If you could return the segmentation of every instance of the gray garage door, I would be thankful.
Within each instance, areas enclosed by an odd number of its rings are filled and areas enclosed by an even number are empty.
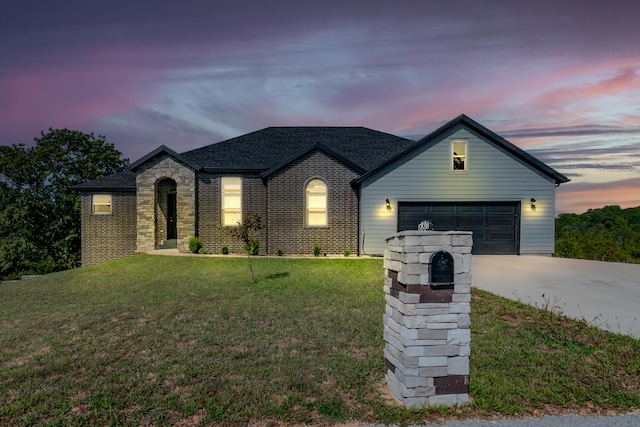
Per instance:
[[[419,223],[425,220],[430,220],[434,225],[435,230],[445,231],[450,230],[473,231],[473,246],[472,253],[477,254],[491,254],[502,255],[519,253],[519,202],[462,202],[458,203],[444,202],[440,203],[428,202],[398,202],[398,231],[409,230],[416,230]]]

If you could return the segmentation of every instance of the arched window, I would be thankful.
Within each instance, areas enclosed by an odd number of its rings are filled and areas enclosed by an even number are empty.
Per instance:
[[[321,179],[313,179],[306,185],[306,222],[307,226],[327,226],[327,186]]]

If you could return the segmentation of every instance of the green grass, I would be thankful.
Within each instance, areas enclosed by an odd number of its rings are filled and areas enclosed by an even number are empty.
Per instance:
[[[258,283],[251,284],[246,258],[140,256],[0,286],[0,425],[192,425],[218,423],[330,423],[347,421],[399,423],[425,422],[444,417],[474,417],[582,408],[592,411],[640,408],[640,342],[629,337],[615,335],[483,292],[474,291],[472,307],[471,405],[456,409],[407,410],[388,404],[381,392],[384,386],[382,261],[378,259],[321,259],[253,258]]]

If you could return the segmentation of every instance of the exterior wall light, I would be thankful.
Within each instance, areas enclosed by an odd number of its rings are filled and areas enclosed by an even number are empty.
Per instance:
[[[532,197],[530,200],[530,206],[532,211],[536,211],[537,201],[536,199]]]
[[[385,201],[387,210],[391,210],[391,204],[389,199],[387,198]]]

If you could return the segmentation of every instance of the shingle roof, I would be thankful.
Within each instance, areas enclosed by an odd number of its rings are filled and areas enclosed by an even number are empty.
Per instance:
[[[439,137],[461,126],[465,127],[489,140],[507,152],[553,179],[559,184],[568,181],[568,178],[507,141],[465,115],[461,115],[417,142],[408,139],[362,127],[270,127],[180,154],[164,146],[160,147],[132,164],[129,171],[72,187],[79,191],[94,189],[107,190],[135,190],[136,184],[133,169],[161,152],[165,152],[175,157],[194,169],[215,172],[241,172],[270,173],[310,150],[316,148],[320,149],[336,157],[362,174],[355,182],[361,182],[383,167],[396,161],[419,146],[437,143]]]
[[[115,174],[96,180],[86,182],[76,185],[70,188],[79,191],[99,190],[108,191],[136,191],[136,173],[128,170],[123,172]]]
[[[248,170],[265,171],[296,155],[312,144],[319,144],[356,165],[363,170],[369,170],[414,143],[414,141],[362,127],[271,127],[183,153],[181,157],[201,166],[206,170]]]

